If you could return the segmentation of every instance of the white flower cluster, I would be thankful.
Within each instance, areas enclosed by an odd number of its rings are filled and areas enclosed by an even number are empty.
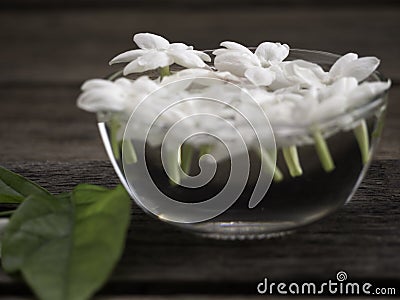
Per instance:
[[[229,96],[244,109],[248,106],[259,105],[268,117],[273,129],[285,126],[300,126],[309,127],[322,121],[348,112],[367,103],[387,90],[390,86],[390,81],[364,81],[378,68],[379,60],[374,57],[359,58],[355,53],[349,53],[339,58],[328,71],[317,64],[303,60],[295,60],[285,61],[289,54],[290,50],[288,45],[279,43],[263,42],[253,52],[246,47],[237,43],[228,41],[221,43],[222,48],[213,51],[215,65],[211,65],[211,59],[209,55],[183,43],[171,43],[164,38],[150,33],[139,33],[134,36],[134,40],[139,48],[122,53],[111,60],[109,64],[120,63],[127,63],[123,70],[124,75],[152,70],[160,70],[160,77],[153,79],[147,76],[141,76],[134,80],[124,77],[113,81],[102,79],[93,79],[83,83],[82,92],[77,102],[79,107],[90,112],[114,112],[127,119],[131,113],[144,98],[161,87],[166,87],[158,100],[148,104],[148,115],[143,115],[143,123],[150,119],[154,107],[166,101],[198,95],[200,85],[202,94],[218,100],[233,92],[228,82],[241,87],[243,93]],[[211,103],[195,104],[174,106],[161,117],[167,126],[186,116],[197,112],[212,111],[226,118],[228,111],[217,109]],[[356,120],[350,118],[343,124],[337,124],[342,129],[350,129],[356,126]],[[290,144],[294,141],[286,141],[284,136],[276,136],[279,147]],[[204,78],[220,79],[220,84],[206,86]],[[170,72],[169,67],[173,63],[187,68],[176,72]],[[173,81],[190,78],[179,85],[169,85]],[[216,128],[217,124],[196,124],[192,126],[204,126]],[[245,99],[249,93],[256,102],[251,104]]]
[[[139,73],[161,67],[165,67],[173,64],[177,64],[187,68],[202,68],[206,66],[205,61],[210,62],[211,58],[208,55],[201,51],[194,50],[192,46],[189,46],[183,43],[172,43],[160,36],[148,33],[139,33],[134,36],[134,41],[140,49],[131,50],[118,55],[111,60],[109,64],[122,63],[128,63],[124,69],[124,75],[132,73]]]

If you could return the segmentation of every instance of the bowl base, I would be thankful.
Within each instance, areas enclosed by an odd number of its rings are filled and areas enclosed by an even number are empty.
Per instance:
[[[279,237],[294,233],[296,231],[291,229],[287,230],[283,228],[294,228],[299,226],[292,224],[291,225],[285,224],[275,224],[264,222],[211,222],[201,225],[189,225],[183,226],[183,228],[191,231],[198,235],[203,237],[221,240],[248,240],[267,239]]]

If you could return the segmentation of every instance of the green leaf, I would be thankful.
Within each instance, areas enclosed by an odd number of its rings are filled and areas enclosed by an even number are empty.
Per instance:
[[[9,210],[7,211],[1,211],[0,213],[0,217],[8,217],[12,215],[16,210]]]
[[[130,200],[125,190],[120,186],[113,190],[90,185],[78,185],[70,195],[40,197],[36,195],[29,196],[12,216],[2,238],[2,262],[4,270],[11,273],[21,272],[24,278],[39,298],[45,300],[76,300],[87,299],[104,284],[122,253],[124,247],[125,237],[130,217]]]
[[[20,203],[27,197],[33,194],[41,195],[45,197],[51,195],[49,192],[38,185],[27,179],[0,166],[0,203]]]

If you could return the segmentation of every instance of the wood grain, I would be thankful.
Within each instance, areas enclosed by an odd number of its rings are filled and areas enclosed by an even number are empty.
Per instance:
[[[164,10],[168,9],[191,10],[215,10],[238,9],[245,9],[257,7],[288,7],[292,8],[301,7],[326,7],[330,8],[345,7],[354,7],[373,8],[385,6],[397,7],[400,3],[396,0],[364,1],[362,0],[326,0],[322,1],[314,0],[249,0],[245,1],[237,0],[204,0],[200,1],[192,0],[115,0],[111,2],[106,0],[71,0],[67,1],[63,0],[2,0],[0,3],[0,9],[15,10],[28,10],[71,9],[115,8],[126,8],[145,9],[152,10],[156,7]]]
[[[317,49],[341,54],[352,51],[365,55],[374,55],[382,59],[381,69],[384,74],[397,82],[400,78],[400,61],[398,57],[398,46],[400,42],[400,28],[399,7],[387,7],[368,9],[361,7],[332,9],[301,7],[292,8],[272,7],[257,7],[241,10],[191,10],[182,12],[181,10],[143,10],[128,7],[123,9],[71,10],[27,11],[0,11],[0,39],[7,42],[2,43],[0,62],[0,86],[15,85],[16,82],[24,85],[63,84],[78,84],[88,78],[105,76],[115,69],[107,65],[108,60],[118,53],[134,47],[130,37],[137,32],[154,32],[164,35],[173,41],[183,41],[202,49],[216,48],[222,40],[235,40],[251,46],[266,40],[286,42],[294,48]]]
[[[106,157],[98,132],[95,115],[80,111],[76,106],[76,99],[79,93],[79,86],[71,88],[58,87],[42,88],[9,88],[0,90],[0,98],[2,102],[2,107],[0,111],[0,135],[3,141],[0,148],[0,156],[2,160],[17,160],[21,161],[38,160],[60,160],[58,161],[105,159]]]
[[[256,283],[266,276],[272,280],[315,280],[319,281],[333,278],[338,270],[345,270],[352,280],[361,281],[371,280],[377,286],[398,286],[400,282],[400,263],[398,254],[400,250],[400,188],[398,181],[400,174],[400,160],[383,160],[374,162],[366,178],[350,203],[334,214],[319,222],[301,229],[296,233],[285,237],[268,240],[238,242],[209,240],[176,229],[146,215],[134,205],[132,209],[132,222],[124,255],[108,285],[103,289],[102,294],[148,294],[181,293],[254,294]],[[118,181],[110,164],[105,161],[67,163],[28,163],[2,162],[5,166],[41,184],[55,193],[71,189],[78,182],[86,182],[111,186],[115,185]],[[20,282],[10,279],[0,272],[0,293],[27,292]]]

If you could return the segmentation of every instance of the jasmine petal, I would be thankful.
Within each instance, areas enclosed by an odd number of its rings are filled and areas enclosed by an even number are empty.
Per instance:
[[[237,82],[241,80],[236,76],[228,72],[222,72],[199,68],[191,68],[189,69],[184,69],[177,72],[167,78],[163,79],[163,83],[172,82],[176,81],[178,79],[194,79],[197,83],[204,82],[207,86],[215,82],[208,80],[202,80],[205,78],[212,78],[230,81]]]
[[[108,101],[106,102],[100,102],[96,100],[98,99],[102,100],[106,98],[100,98],[99,96],[103,97],[105,93],[93,92],[88,92],[80,95],[77,100],[77,106],[80,108],[89,112],[108,111],[120,111],[122,110],[121,105],[118,104],[118,98],[112,98],[112,97],[111,93],[109,98],[105,101]],[[108,102],[110,99],[112,104],[111,106]]]
[[[132,73],[139,73],[147,71],[146,66],[144,65],[139,64],[139,62],[137,59],[129,63],[124,67],[123,71],[123,75],[126,76]]]
[[[206,66],[206,65],[202,59],[196,53],[185,51],[175,51],[169,54],[175,63],[179,65],[183,66],[187,68],[201,68]]]
[[[89,79],[91,80],[87,80],[82,84],[81,89],[82,91],[86,91],[92,89],[103,88],[107,87],[108,88],[112,88],[114,87],[114,83],[108,80],[102,79]]]
[[[143,67],[143,71],[139,71],[133,70],[131,67],[129,70],[129,64],[126,66],[124,72],[126,73],[130,71],[129,73],[134,72],[141,72],[155,69],[159,67],[163,67],[171,65],[174,61],[172,57],[171,56],[164,52],[150,52],[146,54],[141,56],[137,59],[137,61],[139,66]]]
[[[109,62],[110,65],[117,63],[123,63],[130,62],[145,54],[148,51],[140,49],[134,49],[136,50],[132,50],[124,52],[118,55],[111,60]]]
[[[166,49],[174,51],[192,50],[193,50],[193,46],[189,46],[184,43],[171,43]],[[202,52],[200,51],[199,51],[197,52]]]
[[[117,94],[111,89],[105,88],[107,89],[102,88],[100,89],[94,89],[83,92],[77,99],[77,106],[82,109],[90,112],[107,111],[111,111],[116,112],[123,111],[125,107],[125,99]]]
[[[358,55],[354,53],[348,53],[338,58],[334,64],[331,67],[329,71],[329,75],[333,78],[337,78],[341,76],[347,68],[349,63],[358,59]]]
[[[194,53],[200,58],[204,61],[207,62],[211,62],[211,57],[207,54],[201,51],[196,50],[192,50],[192,53]]]
[[[256,66],[260,66],[259,61],[254,59],[254,56],[246,54],[236,51],[232,51],[224,54],[218,55],[215,57],[214,62],[215,67],[220,71],[226,71],[231,73],[237,76],[243,77],[247,69]]]
[[[253,67],[247,69],[244,74],[246,78],[250,80],[250,82],[257,86],[267,86],[271,84],[275,79],[275,73],[268,69],[259,67]]]
[[[358,55],[353,53],[349,53],[338,59],[335,63],[331,68],[329,72],[329,76],[334,80],[340,77],[354,77],[360,82],[367,78],[376,70],[380,63],[379,59],[375,57],[368,57],[358,58]]]
[[[349,107],[354,106],[359,106],[369,101],[375,97],[385,92],[391,86],[391,82],[390,80],[386,82],[365,82],[361,84],[351,91],[351,92],[348,97],[349,97],[348,102],[349,100]]]
[[[275,62],[282,62],[289,54],[289,46],[286,44],[267,42],[263,42],[256,48],[255,53],[258,57],[260,61],[263,66],[268,66]]]
[[[302,60],[294,60],[272,65],[270,68],[276,75],[276,79],[269,87],[275,90],[294,86],[298,86],[302,88],[320,88],[324,87],[323,81],[324,81],[327,75],[319,65],[309,62]]]
[[[162,37],[151,33],[137,33],[139,34],[135,34],[133,39],[136,44],[142,49],[149,49],[147,50],[154,49],[166,49],[170,45],[169,41]]]
[[[321,83],[325,76],[325,72],[323,70],[319,65],[302,60],[298,60],[293,63],[289,64],[292,68],[292,72],[293,76],[297,77],[296,79],[300,85],[305,86],[314,86],[318,87],[323,85]]]
[[[230,50],[235,50],[241,52],[246,53],[250,55],[254,55],[253,54],[247,47],[240,44],[236,42],[229,41],[225,41],[221,43],[220,42],[220,46],[224,47]]]
[[[380,63],[380,60],[375,57],[364,57],[357,60],[350,63],[349,62],[348,68],[346,68],[342,74],[342,76],[347,77],[351,76],[354,77],[360,82],[364,80],[368,77],[376,70]]]

